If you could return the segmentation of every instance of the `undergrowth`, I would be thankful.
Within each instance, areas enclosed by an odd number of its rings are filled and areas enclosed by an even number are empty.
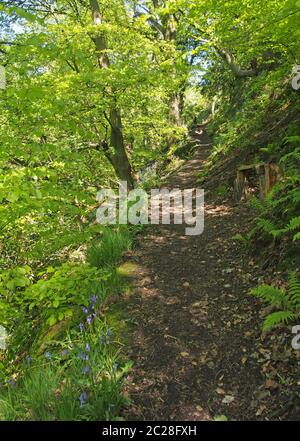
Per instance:
[[[217,94],[218,109],[208,127],[214,140],[214,147],[206,168],[200,178],[204,178],[214,173],[214,168],[224,161],[226,173],[219,183],[219,188],[233,185],[237,167],[242,164],[277,163],[282,171],[282,177],[263,201],[254,195],[248,202],[255,213],[255,219],[246,233],[234,235],[233,239],[240,242],[242,251],[255,255],[258,263],[264,267],[280,268],[284,271],[283,278],[280,282],[285,283],[285,274],[300,271],[300,255],[299,251],[300,229],[300,135],[298,95],[288,80],[291,72],[291,65],[283,63],[276,68],[262,72],[256,77],[233,82],[225,81],[222,88]],[[252,292],[279,309],[267,318],[263,329],[269,329],[278,324],[292,321],[299,317],[299,305],[295,292],[297,285],[295,276],[291,276],[289,288],[285,291],[269,286],[263,285]]]
[[[118,332],[108,326],[102,312],[102,304],[112,294],[121,293],[125,288],[125,283],[116,269],[124,252],[131,248],[134,231],[117,227],[113,229],[107,227],[87,244],[86,258],[84,262],[72,261],[66,262],[40,270],[25,266],[2,271],[0,282],[1,297],[0,301],[1,311],[7,328],[6,351],[1,354],[0,365],[1,369],[0,404],[0,420],[112,420],[120,418],[120,409],[128,402],[122,391],[122,381],[130,366],[123,358]]]

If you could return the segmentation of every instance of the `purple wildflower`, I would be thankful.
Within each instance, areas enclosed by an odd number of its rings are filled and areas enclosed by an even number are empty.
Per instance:
[[[84,366],[82,370],[82,371],[84,374],[88,374],[90,372],[90,368],[88,366]]]
[[[81,322],[79,325],[79,328],[81,332],[84,330],[84,326]]]
[[[15,387],[16,387],[16,383],[13,379],[9,379],[7,382],[10,386]]]
[[[50,352],[46,352],[45,355],[45,356],[47,359],[52,360],[52,356]]]
[[[77,358],[82,360],[87,361],[89,358],[89,356],[83,352],[81,351],[78,356]]]
[[[92,323],[93,317],[94,316],[90,315],[87,317],[87,324],[90,325]]]
[[[30,364],[32,360],[32,359],[28,354],[25,359],[26,361],[26,366],[28,367]]]
[[[91,348],[90,349],[90,344],[88,343],[86,343],[85,347],[87,352],[90,352]]]
[[[114,372],[115,371],[119,368],[119,363],[117,362],[115,362],[113,368]]]
[[[88,398],[88,394],[85,390],[80,396],[79,398],[80,402],[80,408],[82,408],[86,402]]]
[[[67,356],[69,351],[66,349],[61,352],[61,356],[63,357]]]
[[[89,310],[84,306],[81,308],[84,314],[87,315],[89,314]]]
[[[97,302],[98,298],[96,295],[92,295],[90,298],[90,302],[93,304],[95,304]]]

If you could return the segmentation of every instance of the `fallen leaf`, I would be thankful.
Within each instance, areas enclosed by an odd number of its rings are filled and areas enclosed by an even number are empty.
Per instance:
[[[189,353],[185,352],[181,352],[180,355],[184,358],[185,358],[189,357]]]
[[[236,397],[229,395],[227,395],[223,398],[222,403],[225,404],[229,404],[233,402],[235,398]]]
[[[278,388],[279,387],[278,383],[277,383],[274,381],[270,379],[268,379],[265,384],[265,387],[268,389],[273,389],[273,390]]]
[[[214,421],[228,421],[228,417],[224,415],[217,415],[214,417]]]
[[[216,389],[216,392],[220,395],[225,395],[225,393],[224,389],[223,389],[219,387]]]
[[[257,416],[261,416],[263,412],[267,409],[265,405],[263,405],[257,410],[256,415]]]

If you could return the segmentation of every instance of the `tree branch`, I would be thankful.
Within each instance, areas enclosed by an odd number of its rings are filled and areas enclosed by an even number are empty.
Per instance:
[[[243,69],[237,64],[233,55],[219,47],[215,45],[214,47],[217,52],[225,61],[230,68],[232,72],[237,78],[241,78],[252,77],[257,76],[258,72],[259,71],[255,68],[247,69]]]

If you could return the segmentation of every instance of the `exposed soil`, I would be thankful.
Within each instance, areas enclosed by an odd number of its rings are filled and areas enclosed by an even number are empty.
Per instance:
[[[134,362],[134,367],[127,379],[126,390],[134,404],[125,413],[126,419],[143,420],[212,420],[221,414],[232,420],[296,419],[299,412],[299,398],[296,372],[299,367],[299,354],[291,349],[291,333],[286,329],[264,336],[260,335],[263,316],[269,312],[248,291],[263,280],[272,282],[272,274],[261,271],[255,261],[241,250],[241,244],[231,238],[236,234],[245,232],[254,215],[246,204],[235,205],[229,198],[217,202],[208,191],[206,197],[205,220],[205,232],[199,236],[185,236],[185,226],[152,226],[144,231],[137,250],[128,260],[138,264],[134,282],[134,291],[129,298],[124,300],[127,316],[135,323],[128,355]],[[208,157],[211,147],[204,127],[198,127],[195,138],[199,144],[194,159],[190,161],[174,176],[169,179],[167,187],[196,188],[196,178]]]

